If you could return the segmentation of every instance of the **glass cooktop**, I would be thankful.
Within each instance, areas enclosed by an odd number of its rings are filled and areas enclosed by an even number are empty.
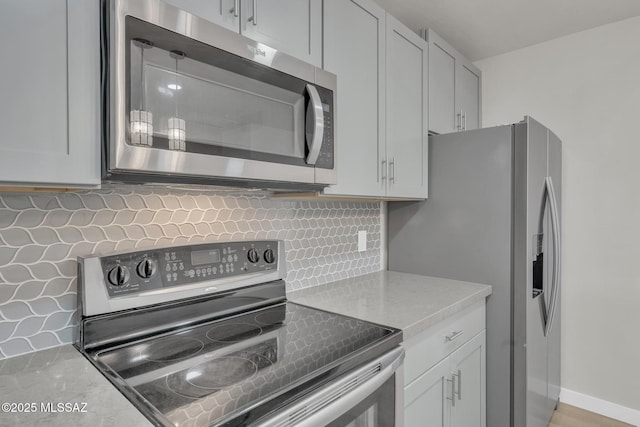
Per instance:
[[[233,420],[261,405],[295,388],[298,395],[306,388],[317,386],[318,378],[329,377],[331,370],[337,370],[349,360],[376,357],[369,351],[385,340],[396,346],[400,341],[400,331],[287,302],[248,313],[96,353],[91,356],[116,378],[116,383],[126,383],[126,392],[135,394],[135,401],[145,406],[166,425],[183,425],[204,426],[217,424],[236,425]]]

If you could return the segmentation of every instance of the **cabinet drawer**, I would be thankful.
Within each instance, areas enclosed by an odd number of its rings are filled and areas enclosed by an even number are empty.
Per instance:
[[[434,325],[402,344],[406,352],[404,364],[404,374],[405,384],[409,384],[441,360],[479,333],[485,328],[485,303],[482,301]]]

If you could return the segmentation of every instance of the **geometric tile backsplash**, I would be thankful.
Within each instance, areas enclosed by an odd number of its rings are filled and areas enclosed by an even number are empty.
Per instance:
[[[72,342],[76,304],[76,256],[161,245],[228,240],[257,239],[280,239],[285,241],[287,273],[287,290],[300,289],[380,270],[380,204],[376,202],[332,201],[306,201],[271,199],[267,193],[247,190],[189,189],[154,186],[105,185],[102,189],[70,193],[0,193],[0,359]],[[367,251],[357,252],[357,230],[367,230]]]

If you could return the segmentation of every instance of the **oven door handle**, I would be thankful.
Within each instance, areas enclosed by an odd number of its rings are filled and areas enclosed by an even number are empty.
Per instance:
[[[309,103],[307,108],[306,121],[306,137],[309,152],[305,162],[310,165],[315,165],[319,156],[324,136],[324,112],[320,96],[315,86],[307,83],[306,89],[309,95]]]
[[[404,358],[404,349],[398,347],[372,362],[323,388],[298,402],[286,408],[273,417],[258,424],[264,427],[316,427],[322,425],[327,425],[349,411],[368,396],[379,388],[396,373]]]

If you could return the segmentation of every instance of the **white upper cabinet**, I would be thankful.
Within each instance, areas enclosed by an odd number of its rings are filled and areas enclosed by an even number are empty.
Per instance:
[[[425,41],[390,15],[387,15],[386,30],[386,158],[388,167],[386,195],[390,197],[403,198],[427,198],[428,111],[428,46]]]
[[[326,0],[324,4],[324,68],[338,76],[336,133],[337,149],[336,159],[338,183],[325,189],[324,194],[335,196],[417,199],[424,199],[427,194],[427,137],[428,129],[427,82],[428,44],[371,0]]]
[[[460,61],[458,65],[456,100],[457,107],[462,113],[462,119],[461,130],[470,130],[480,128],[480,72],[477,68],[466,61]]]
[[[427,37],[429,44],[429,131],[439,134],[474,129],[481,126],[481,71],[458,52],[432,30],[428,30]]]
[[[0,186],[73,187],[94,187],[100,185],[99,80],[99,2],[83,0],[7,0],[2,3],[3,11],[0,15],[0,48],[5,59],[0,70],[0,99],[4,100],[0,109],[0,127],[3,131],[0,146]]]
[[[317,66],[321,66],[322,44],[322,0],[163,0],[168,3],[236,32],[243,34],[247,37]]]
[[[321,66],[322,44],[322,0],[242,0],[241,19],[241,32],[247,37],[287,53],[297,58],[317,66]]]
[[[164,0],[165,2],[219,25],[236,32],[240,32],[240,0]]]
[[[430,93],[429,102],[429,129],[433,132],[440,134],[455,131],[457,124],[457,113],[455,99],[455,77],[456,61],[455,57],[450,54],[440,42],[431,38],[429,46],[429,58],[430,62],[429,77],[429,89]]]
[[[354,196],[379,197],[384,194],[385,188],[382,179],[387,172],[383,167],[385,112],[385,65],[384,61],[385,25],[385,11],[371,0],[327,0],[324,4],[324,25],[327,30],[323,32],[324,60],[324,69],[337,75],[336,161],[337,173],[337,185],[326,188],[324,194]]]

